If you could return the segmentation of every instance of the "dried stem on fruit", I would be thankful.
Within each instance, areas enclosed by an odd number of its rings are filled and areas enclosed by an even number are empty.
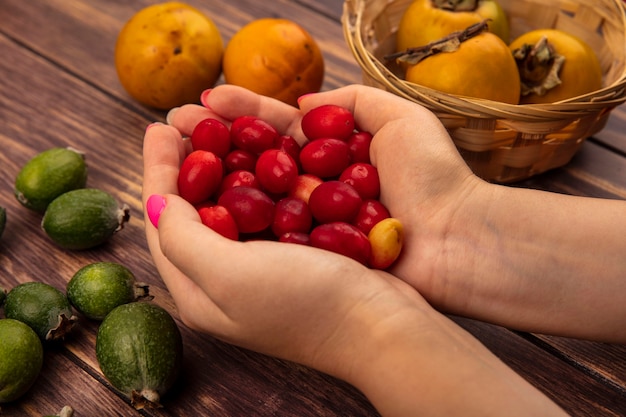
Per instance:
[[[140,410],[146,408],[162,408],[162,405],[160,403],[160,396],[158,392],[154,390],[150,389],[142,389],[141,391],[133,390],[131,394],[131,404],[136,410]]]
[[[68,406],[64,406],[61,410],[58,415],[58,417],[73,417],[74,413],[74,411],[72,407]]]
[[[46,335],[45,338],[46,341],[53,341],[61,339],[65,337],[72,329],[78,320],[78,316],[73,315],[69,317],[62,313],[58,317],[58,323],[55,327],[50,329]]]
[[[548,40],[544,35],[535,45],[525,44],[512,52],[520,71],[521,84],[522,88],[521,91],[522,96],[533,94],[541,96],[545,94],[551,89],[561,84],[559,73],[565,61],[565,57],[557,53],[553,45]]]
[[[457,12],[461,12],[463,11],[468,12],[475,11],[478,6],[479,0],[432,0],[433,7],[441,9],[446,10]]]
[[[130,219],[130,207],[126,204],[125,204],[119,209],[118,214],[118,226],[115,232],[117,232],[123,229],[126,222],[127,223]]]
[[[389,61],[394,60],[399,63],[405,63],[414,65],[426,58],[433,55],[444,52],[455,52],[463,42],[472,38],[482,33],[488,29],[488,23],[490,19],[489,18],[470,26],[464,30],[454,32],[438,40],[423,46],[409,48],[403,51],[386,55],[383,58]]]
[[[154,296],[149,293],[149,285],[145,283],[139,282],[134,284],[134,300],[137,301],[141,300],[144,301],[149,301],[155,298],[154,297]]]

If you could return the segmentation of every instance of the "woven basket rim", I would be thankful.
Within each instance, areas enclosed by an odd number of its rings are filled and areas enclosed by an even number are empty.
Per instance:
[[[397,95],[413,101],[417,101],[437,111],[447,112],[464,117],[477,118],[500,118],[511,119],[525,122],[559,120],[570,120],[604,112],[626,102],[626,64],[622,69],[618,77],[610,84],[598,90],[562,101],[546,104],[509,104],[491,100],[461,96],[442,92],[420,85],[408,82],[398,77],[368,50],[363,42],[362,17],[365,7],[365,0],[345,0],[342,18],[344,36],[354,56],[362,70],[375,80]],[[622,4],[622,0],[613,0],[619,10],[621,25],[624,29],[622,36],[624,45],[626,49],[626,11]]]

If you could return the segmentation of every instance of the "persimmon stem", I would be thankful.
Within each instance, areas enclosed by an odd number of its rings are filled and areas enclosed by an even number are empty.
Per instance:
[[[559,73],[562,66],[565,60],[565,57],[557,53],[552,45],[544,35],[535,45],[525,44],[512,52],[520,71],[520,76],[522,84],[522,95],[525,96],[531,94],[544,95],[551,89],[561,84]]]
[[[432,5],[436,8],[458,12],[465,11],[472,11],[476,10],[478,6],[479,0],[432,0]]]
[[[403,62],[414,65],[428,57],[443,52],[452,52],[458,49],[461,43],[478,35],[487,30],[490,19],[486,19],[470,26],[464,30],[454,32],[440,39],[423,46],[407,48],[406,50],[390,54],[383,56],[386,61],[394,60],[397,62]]]

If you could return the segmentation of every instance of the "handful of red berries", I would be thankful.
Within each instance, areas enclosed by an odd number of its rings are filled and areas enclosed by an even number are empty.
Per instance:
[[[275,127],[255,116],[243,116],[234,120],[229,128],[218,120],[209,118],[198,123],[191,135],[192,151],[183,161],[178,178],[178,189],[181,197],[196,206],[203,223],[224,236],[235,240],[270,239],[282,242],[304,244],[342,254],[373,268],[384,269],[390,266],[400,254],[403,238],[402,226],[379,200],[380,184],[377,170],[370,162],[369,151],[372,135],[356,128],[353,114],[347,109],[332,104],[314,108],[303,116],[301,127],[308,141],[302,146],[291,136],[281,134]]]

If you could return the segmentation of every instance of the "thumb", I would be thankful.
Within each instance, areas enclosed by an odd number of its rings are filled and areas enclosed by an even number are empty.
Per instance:
[[[219,234],[203,224],[195,207],[179,196],[174,194],[167,194],[163,196],[153,195],[148,200],[148,211],[151,222],[157,225],[157,230],[160,250],[164,257],[180,271],[201,287],[208,285],[206,281],[215,271],[219,272],[225,263],[229,262],[238,249],[233,246],[240,242],[234,241]],[[151,204],[161,208],[157,211],[150,211]],[[155,199],[158,203],[153,203]]]
[[[161,253],[185,275],[190,276],[187,270],[190,266],[196,263],[206,255],[207,245],[211,244],[212,231],[202,224],[200,217],[195,207],[179,196],[172,194],[154,195],[149,197],[146,204],[148,216],[152,224],[157,228],[158,240]],[[205,251],[203,257],[198,251]],[[207,238],[210,242],[204,242]]]

